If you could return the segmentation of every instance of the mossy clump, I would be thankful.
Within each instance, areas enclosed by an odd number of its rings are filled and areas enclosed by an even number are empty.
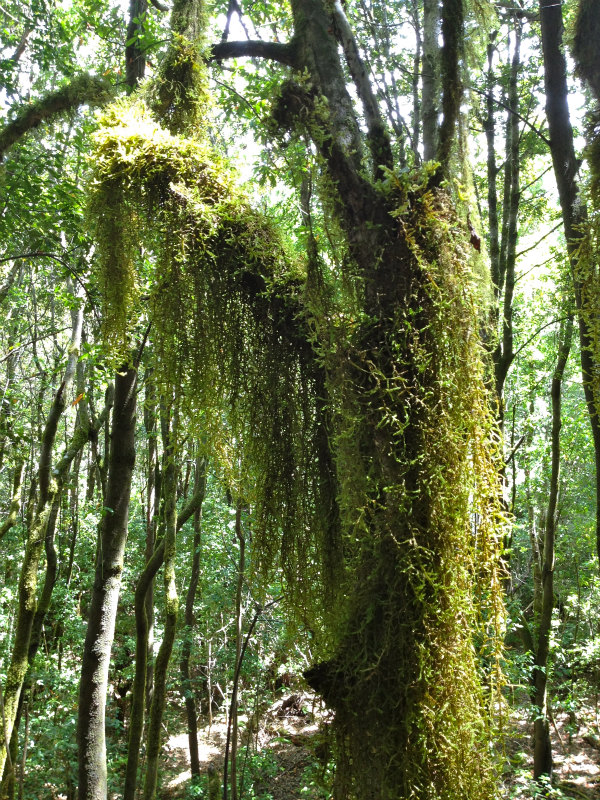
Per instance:
[[[174,39],[162,63],[158,76],[152,84],[149,93],[149,101],[155,114],[167,129],[174,133],[182,133],[202,123],[202,114],[209,98],[206,70],[202,61],[202,50],[197,42],[193,42],[174,32]]]
[[[207,72],[204,60],[204,53],[206,46],[205,35],[207,18],[204,0],[175,0],[171,11],[171,25],[172,37],[169,47],[156,76],[148,88],[149,104],[157,118],[171,133],[194,135],[195,129],[203,126],[202,116],[210,102]]]

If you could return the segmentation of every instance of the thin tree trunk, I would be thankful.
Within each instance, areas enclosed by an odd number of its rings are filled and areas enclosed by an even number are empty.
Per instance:
[[[0,737],[0,773],[3,774],[7,756],[7,745],[11,739],[19,705],[19,700],[29,665],[29,650],[35,614],[37,609],[37,593],[38,569],[46,534],[46,530],[57,488],[52,476],[52,453],[59,421],[67,403],[67,393],[73,381],[80,346],[83,317],[82,305],[78,305],[72,312],[72,331],[68,358],[63,380],[55,396],[47,418],[42,437],[38,476],[39,494],[35,515],[29,528],[19,583],[19,603],[11,661],[8,667],[3,699],[3,719],[4,735]]]
[[[499,405],[499,421],[502,429],[504,421],[503,392],[508,371],[514,359],[513,306],[515,279],[516,251],[518,236],[518,215],[520,203],[520,193],[519,186],[520,176],[518,107],[519,103],[518,90],[518,77],[521,65],[520,56],[521,26],[517,21],[515,33],[515,42],[510,72],[506,140],[505,176],[504,184],[502,236],[498,264],[498,282],[496,291],[498,296],[503,292],[502,311],[502,336],[494,355],[496,389]],[[492,278],[494,278],[494,266],[492,262]]]
[[[144,800],[155,800],[158,776],[158,759],[160,751],[161,727],[166,700],[166,683],[168,667],[175,638],[178,612],[178,599],[174,568],[176,541],[177,519],[176,503],[177,495],[177,467],[175,459],[175,449],[177,434],[177,417],[172,426],[168,413],[165,409],[161,414],[161,428],[166,461],[163,473],[164,523],[165,528],[164,543],[164,580],[165,602],[165,622],[163,638],[156,660],[155,668],[154,689],[148,725],[146,773],[143,796]]]
[[[21,505],[21,491],[25,466],[25,462],[23,458],[19,458],[15,464],[13,476],[12,495],[8,513],[4,521],[0,526],[0,541],[16,523]]]
[[[239,545],[238,576],[236,590],[236,630],[235,649],[236,653],[235,666],[235,671],[238,676],[241,665],[243,613],[242,600],[245,566],[245,552],[246,542],[243,530],[241,517],[242,507],[239,498],[236,506],[235,531]],[[230,722],[232,732],[231,737],[231,800],[237,800],[237,757],[238,735],[238,695],[239,681],[234,681],[231,705]]]
[[[494,92],[495,80],[493,67],[494,51],[494,40],[490,34],[487,49],[487,60],[488,58],[486,108],[487,114],[484,124],[487,148],[487,186],[489,241],[489,253],[491,268],[492,283],[496,302],[493,309],[494,315],[493,321],[495,330],[498,317],[498,309],[497,305],[501,291],[499,257],[500,250],[499,229],[497,183],[498,168],[496,163],[495,142],[495,119]]]
[[[153,581],[163,562],[165,548],[164,533],[161,529],[160,540],[139,579],[135,593],[136,641],[136,661],[134,682],[132,693],[128,750],[124,794],[124,800],[133,800],[136,794],[140,744],[143,730],[145,706],[148,650],[148,637],[147,596]],[[203,500],[203,491],[198,491],[181,511],[177,518],[177,531],[191,518]]]
[[[201,505],[194,514],[194,535],[191,574],[188,589],[186,594],[185,615],[184,621],[185,625],[180,666],[181,678],[181,692],[185,702],[187,721],[191,771],[192,777],[200,777],[200,768],[197,731],[197,713],[195,697],[190,676],[190,662],[195,624],[194,604],[199,583],[200,573],[202,510]],[[204,496],[206,484],[206,460],[202,457],[197,457],[195,466],[194,493],[201,492]]]
[[[148,444],[147,463],[147,473],[148,479],[146,517],[146,537],[145,556],[146,564],[150,561],[155,550],[158,521],[161,486],[161,474],[158,456],[157,439],[156,391],[150,375],[146,383],[146,398],[144,406],[144,426],[146,431]],[[147,640],[146,675],[146,709],[151,707],[153,686],[154,654],[153,650],[154,640],[154,579],[152,579],[147,589],[145,603],[147,624],[148,628],[145,635]]]
[[[105,730],[105,707],[109,664],[115,624],[126,540],[131,486],[135,454],[136,369],[125,366],[115,377],[115,395],[112,426],[105,515],[100,525],[99,538],[100,544],[84,649],[79,694],[78,734],[79,752],[79,800],[106,800],[107,788]]]
[[[439,0],[424,0],[423,9],[423,45],[422,68],[422,110],[423,132],[423,146],[424,160],[429,161],[435,159],[438,146],[438,119],[440,111],[440,104],[439,31],[440,14],[439,9]]]
[[[560,473],[561,388],[565,368],[571,346],[573,325],[573,321],[570,317],[566,322],[561,324],[558,356],[551,387],[552,424],[551,433],[551,475],[543,547],[542,574],[542,599],[537,638],[537,649],[533,676],[534,680],[534,700],[535,710],[534,733],[534,778],[538,780],[543,774],[552,777],[552,751],[547,702],[547,683],[548,661],[554,599],[553,581],[555,557],[555,541]]]

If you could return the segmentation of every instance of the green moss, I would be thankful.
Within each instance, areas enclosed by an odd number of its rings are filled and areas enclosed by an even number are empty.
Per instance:
[[[339,796],[388,800],[493,799],[496,795],[496,772],[488,751],[490,710],[500,699],[499,655],[503,617],[499,563],[502,526],[494,440],[496,436],[485,387],[476,308],[471,292],[466,239],[446,193],[427,191],[428,176],[408,182],[390,175],[385,191],[396,212],[400,236],[409,243],[412,296],[390,319],[346,321],[337,331],[338,342],[328,358],[330,404],[336,411],[333,424],[343,548],[348,578],[330,620],[328,658],[307,676],[336,712]],[[477,657],[473,645],[474,630],[484,644]],[[488,693],[481,690],[481,671],[485,664]]]
[[[339,796],[401,800],[493,800],[496,776],[488,750],[487,709],[499,701],[498,651],[502,619],[499,570],[501,528],[493,426],[484,385],[478,321],[468,266],[468,240],[445,192],[429,190],[431,174],[403,176],[391,173],[378,189],[405,261],[394,260],[411,289],[390,315],[366,315],[355,291],[314,291],[324,276],[313,274],[308,292],[302,266],[294,262],[275,226],[234,189],[226,167],[206,142],[165,131],[142,102],[116,104],[104,114],[96,140],[90,216],[98,243],[99,282],[105,297],[105,336],[120,360],[139,319],[150,316],[156,384],[177,387],[191,417],[200,417],[229,486],[252,506],[254,544],[265,570],[280,563],[298,613],[315,633],[315,650],[325,660],[310,678],[337,712]],[[473,646],[474,632],[483,643],[478,659]],[[490,691],[479,688],[482,665]]]
[[[295,574],[298,559],[307,558],[314,541],[306,535],[318,492],[318,464],[312,459],[322,419],[316,405],[320,393],[315,389],[319,368],[309,343],[311,337],[303,315],[303,268],[290,254],[278,230],[265,216],[251,209],[245,197],[235,190],[225,165],[205,141],[173,135],[162,128],[141,101],[114,104],[101,118],[96,144],[89,216],[96,237],[98,280],[104,299],[104,334],[116,366],[129,350],[139,321],[146,312],[151,320],[157,383],[177,386],[191,416],[202,417],[229,484],[255,507],[254,532],[266,570],[282,553],[288,575]]]

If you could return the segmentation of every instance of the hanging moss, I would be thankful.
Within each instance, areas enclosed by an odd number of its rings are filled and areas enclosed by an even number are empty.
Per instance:
[[[303,305],[304,267],[290,254],[277,229],[266,217],[251,209],[246,199],[234,189],[225,165],[205,141],[174,135],[163,129],[140,100],[115,103],[102,117],[95,139],[94,168],[89,215],[97,241],[98,280],[104,294],[104,336],[117,364],[130,348],[137,321],[147,312],[151,321],[157,381],[178,386],[191,414],[202,413],[203,426],[212,426],[212,443],[219,452],[229,482],[254,508],[253,532],[265,571],[280,560],[299,595],[313,595],[311,578],[301,587],[296,579],[298,562],[316,564],[315,542],[329,523],[320,509],[329,502],[321,486],[328,452],[323,445],[323,371],[314,354]]]
[[[351,287],[351,304],[342,290],[315,293],[315,284],[327,280],[314,263],[307,292],[303,264],[292,257],[276,228],[235,190],[225,166],[207,142],[166,131],[142,102],[116,104],[104,114],[96,139],[91,215],[98,243],[99,280],[106,301],[105,336],[119,358],[138,319],[146,312],[151,320],[157,382],[178,386],[190,412],[200,411],[231,482],[252,507],[255,544],[265,570],[281,563],[291,598],[316,633],[315,648],[323,660],[307,676],[335,710],[338,735],[338,797],[395,800],[491,800],[496,796],[486,708],[499,701],[498,648],[502,617],[498,571],[500,517],[493,426],[488,407],[468,260],[468,240],[445,192],[428,190],[431,175],[389,175],[377,190],[380,207],[389,209],[384,237],[393,230],[394,269],[402,269],[403,300],[361,308],[362,293]],[[356,283],[387,279],[387,290],[392,269],[375,263]],[[392,247],[386,237],[376,251],[384,259]],[[481,644],[479,657],[473,647],[475,632]],[[489,692],[480,689],[483,667]],[[320,602],[328,588],[328,608]]]
[[[349,566],[345,613],[332,621],[331,657],[308,672],[307,677],[335,711],[339,750],[337,797],[386,800],[488,798],[496,797],[496,771],[488,750],[490,705],[499,699],[500,679],[498,664],[502,617],[499,559],[501,521],[494,447],[494,430],[483,380],[482,355],[477,333],[478,319],[470,286],[467,245],[447,195],[407,186],[400,180],[386,189],[396,198],[399,233],[410,245],[413,294],[393,318],[355,322],[339,330],[339,344],[330,360],[331,404],[338,410],[334,424],[345,558]],[[481,691],[482,663],[488,663],[488,695]],[[473,631],[485,645],[477,658],[473,645]]]

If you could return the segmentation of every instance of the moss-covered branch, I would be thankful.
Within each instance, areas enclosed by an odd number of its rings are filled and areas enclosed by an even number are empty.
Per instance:
[[[113,90],[110,84],[102,78],[85,74],[76,77],[69,83],[57,90],[49,93],[40,99],[19,109],[14,119],[5,126],[0,132],[0,157],[27,133],[36,128],[42,123],[50,120],[63,113],[75,110],[83,105],[96,106],[101,106],[107,103],[113,96]]]

